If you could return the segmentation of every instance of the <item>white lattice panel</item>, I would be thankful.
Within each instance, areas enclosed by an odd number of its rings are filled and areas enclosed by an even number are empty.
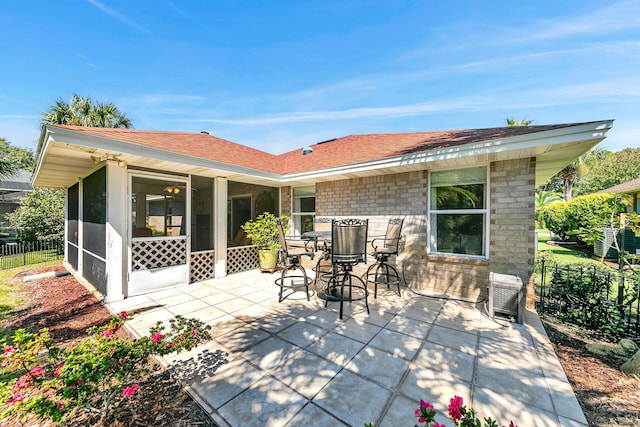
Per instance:
[[[143,239],[133,241],[132,246],[132,270],[135,271],[186,264],[187,260],[186,253],[187,251],[186,238],[181,237],[179,238]]]
[[[198,282],[213,278],[214,278],[215,256],[214,258],[215,252],[213,249],[208,251],[195,252],[191,253],[190,279],[190,283]]]
[[[227,274],[230,274],[243,271],[259,268],[259,260],[257,246],[245,246],[241,247],[227,248]]]

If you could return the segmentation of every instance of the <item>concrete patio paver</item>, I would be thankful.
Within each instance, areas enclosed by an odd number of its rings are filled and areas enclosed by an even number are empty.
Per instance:
[[[377,427],[415,425],[414,412],[421,398],[431,402],[438,412],[437,421],[451,425],[446,413],[450,397],[460,396],[483,417],[492,417],[507,425],[512,418],[519,426],[587,426],[586,420],[537,315],[527,311],[525,324],[497,323],[486,315],[483,306],[452,300],[423,297],[404,288],[401,296],[387,290],[369,298],[369,314],[362,302],[344,303],[344,319],[338,320],[338,303],[325,304],[315,293],[308,302],[304,292],[296,292],[279,304],[274,275],[255,270],[191,285],[176,287],[126,299],[108,305],[113,312],[138,311],[125,325],[137,336],[144,336],[157,321],[167,322],[175,313],[197,318],[212,326],[213,340],[182,354],[166,356],[160,360],[220,426],[262,426],[345,425],[362,427],[364,423],[374,421]]]

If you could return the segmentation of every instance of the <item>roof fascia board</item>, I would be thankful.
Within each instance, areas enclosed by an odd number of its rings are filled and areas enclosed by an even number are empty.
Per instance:
[[[81,138],[77,132],[58,128],[55,129],[51,137],[54,142],[71,144],[90,148],[98,150],[102,150],[114,155],[130,155],[149,158],[196,167],[210,169],[217,169],[230,174],[239,174],[264,179],[277,181],[281,179],[282,174],[276,174],[259,170],[203,158],[146,146],[140,144],[124,141],[100,137],[80,133]],[[62,137],[58,141],[54,136],[58,134]]]
[[[38,155],[36,164],[33,172],[30,179],[32,186],[35,186],[36,179],[39,175],[40,170],[42,166],[43,161],[45,158],[50,146],[50,142],[51,138],[50,132],[47,126],[43,126],[41,132],[41,136],[38,143]]]
[[[318,170],[284,175],[282,180],[285,182],[302,179],[320,178],[338,174],[363,172],[376,169],[396,167],[405,165],[458,159],[465,157],[503,153],[516,150],[533,150],[537,148],[552,145],[558,145],[583,140],[604,139],[608,130],[612,127],[612,120],[596,122],[575,126],[571,126],[507,138],[487,141],[406,155],[393,157],[385,159]]]

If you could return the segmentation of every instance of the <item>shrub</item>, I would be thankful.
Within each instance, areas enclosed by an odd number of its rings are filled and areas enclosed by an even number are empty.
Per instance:
[[[550,205],[541,210],[540,216],[548,229],[562,238],[566,239],[573,235],[586,244],[593,244],[594,240],[602,233],[602,228],[610,224],[612,212],[617,216],[626,211],[631,202],[629,198],[611,194],[593,194],[577,197],[569,202],[559,202]]]
[[[25,415],[30,412],[42,418],[48,418],[58,422],[64,422],[74,417],[79,410],[98,412],[105,419],[117,398],[128,398],[136,394],[138,382],[149,370],[149,355],[162,355],[187,350],[211,338],[209,331],[210,327],[197,320],[177,316],[171,320],[169,330],[159,321],[150,331],[150,336],[131,341],[117,337],[116,333],[123,324],[127,314],[123,312],[104,326],[89,329],[90,338],[63,348],[56,347],[46,328],[36,334],[23,330],[16,331],[13,337],[13,345],[6,347],[3,354],[2,365],[5,369],[16,372],[21,375],[7,384],[0,384],[0,396],[6,404],[2,410],[2,416],[13,414]]]

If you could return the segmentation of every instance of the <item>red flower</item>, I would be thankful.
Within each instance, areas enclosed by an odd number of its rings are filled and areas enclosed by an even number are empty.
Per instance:
[[[429,403],[421,399],[420,402],[420,407],[415,411],[415,415],[420,423],[429,423],[434,420],[435,414],[434,407]]]
[[[129,315],[128,314],[126,311],[121,311],[119,314],[120,317],[124,319],[127,319]]]
[[[57,367],[56,368],[53,373],[55,377],[59,377],[61,371],[64,366],[64,362]]]
[[[129,397],[127,396],[132,396],[137,390],[139,386],[137,385],[139,384],[133,384],[132,386],[124,388],[122,394],[124,396]]]
[[[109,329],[105,329],[101,334],[101,336],[109,338],[114,336],[114,331],[108,328]]]
[[[458,396],[454,396],[450,401],[450,404],[448,408],[448,414],[455,420],[460,420],[462,417],[461,409],[463,408],[463,398]]]
[[[45,372],[44,368],[41,366],[37,366],[29,371],[30,374],[35,377],[35,376],[39,376],[44,374]]]
[[[433,426],[431,427],[446,427],[446,425],[445,424],[441,424],[437,422],[434,422]]]
[[[15,346],[8,346],[8,347],[4,349],[3,357],[6,358],[8,358],[12,356],[16,351],[17,350]]]
[[[154,343],[157,343],[161,341],[163,337],[162,333],[158,332],[155,333],[151,336],[153,337],[151,337]]]
[[[19,378],[13,387],[13,393],[15,393],[19,390],[28,386],[32,379],[31,376],[25,375],[24,375],[20,377]]]

